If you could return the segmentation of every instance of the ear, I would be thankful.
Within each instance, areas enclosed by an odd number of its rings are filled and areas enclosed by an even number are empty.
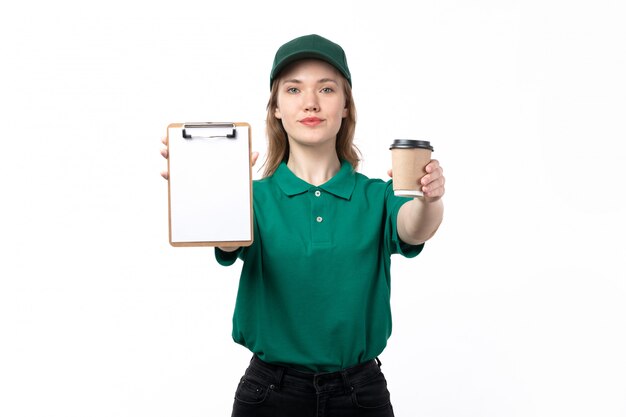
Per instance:
[[[280,119],[282,118],[282,115],[278,107],[276,107],[274,114],[275,118]]]

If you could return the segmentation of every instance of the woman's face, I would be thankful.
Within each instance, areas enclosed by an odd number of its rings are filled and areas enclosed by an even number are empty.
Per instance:
[[[344,93],[344,79],[338,71],[332,66],[323,61],[312,59],[296,61],[282,72],[278,82],[277,106],[274,113],[275,117],[281,120],[290,141],[290,146],[298,145],[305,146],[320,146],[327,145],[334,150],[335,141],[343,119],[347,116],[346,99]]]

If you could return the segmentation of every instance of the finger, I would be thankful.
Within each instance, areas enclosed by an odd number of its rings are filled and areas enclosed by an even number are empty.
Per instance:
[[[161,171],[161,175],[164,179],[169,180],[169,175],[168,171]]]
[[[391,169],[390,168],[387,172],[387,173],[389,177],[393,177],[393,173]]]
[[[432,183],[438,179],[439,177],[436,173],[433,173],[425,175],[418,181],[420,185],[425,186],[426,186]]]
[[[437,188],[439,189],[429,192],[424,192],[423,195],[427,198],[431,199],[431,201],[438,199],[444,196],[445,192],[445,188]]]
[[[430,202],[434,202],[439,200],[443,197],[443,193],[429,194],[431,193],[424,193],[424,198],[425,196],[426,201]]]
[[[427,171],[428,173],[421,178],[419,182],[423,185],[426,185],[443,177],[443,170],[438,164],[432,165],[434,166],[428,165],[427,167]]]
[[[436,180],[431,182],[426,185],[422,186],[423,193],[429,196],[442,196],[445,191],[445,177],[442,176]]]
[[[167,137],[165,136],[166,137],[162,137],[161,141],[164,145],[168,145],[167,141]]]
[[[251,157],[251,164],[253,167],[256,163],[259,156],[259,152],[252,152]]]
[[[445,192],[445,188],[443,187],[439,187],[427,191],[423,191],[424,196],[430,198],[441,197],[443,196]]]
[[[428,174],[429,173],[436,171],[436,170],[441,168],[440,167],[438,160],[432,160],[426,165],[425,170]]]
[[[167,159],[169,154],[168,149],[166,148],[162,148],[160,152],[163,157]]]
[[[438,186],[443,186],[445,183],[445,178],[442,174],[441,176],[433,177],[430,178],[429,181],[424,181],[423,184],[424,186],[429,187],[432,189]]]

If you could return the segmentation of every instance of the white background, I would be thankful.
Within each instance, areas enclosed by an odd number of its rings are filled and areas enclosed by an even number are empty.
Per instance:
[[[209,248],[170,248],[167,233],[167,186],[159,174],[166,164],[159,154],[160,140],[170,122],[243,120],[252,124],[254,148],[265,154],[264,118],[269,89],[268,74],[276,47],[297,36],[316,32],[341,44],[348,54],[359,118],[356,142],[364,154],[362,173],[383,179],[390,164],[388,145],[393,138],[406,137],[431,140],[448,179],[445,223],[416,260],[394,257],[392,299],[395,329],[382,359],[397,416],[445,417],[626,416],[626,302],[624,181],[626,92],[626,12],[622,1],[388,1],[372,4],[362,1],[255,1],[99,2],[13,2],[0,12],[0,116],[2,125],[0,212],[0,416],[229,416],[235,389],[251,355],[229,338],[240,263],[228,269],[217,265]]]

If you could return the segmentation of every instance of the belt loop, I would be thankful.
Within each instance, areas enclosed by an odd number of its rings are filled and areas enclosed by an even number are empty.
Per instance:
[[[342,370],[341,373],[344,384],[345,393],[349,394],[352,390],[352,387],[349,380],[348,376],[348,372],[346,370]]]
[[[281,366],[277,367],[276,378],[277,376],[276,386],[277,384],[277,389],[280,389],[284,375],[285,372],[285,368]]]
[[[381,366],[382,368],[382,363],[378,357],[375,358],[377,363],[380,369]]]

